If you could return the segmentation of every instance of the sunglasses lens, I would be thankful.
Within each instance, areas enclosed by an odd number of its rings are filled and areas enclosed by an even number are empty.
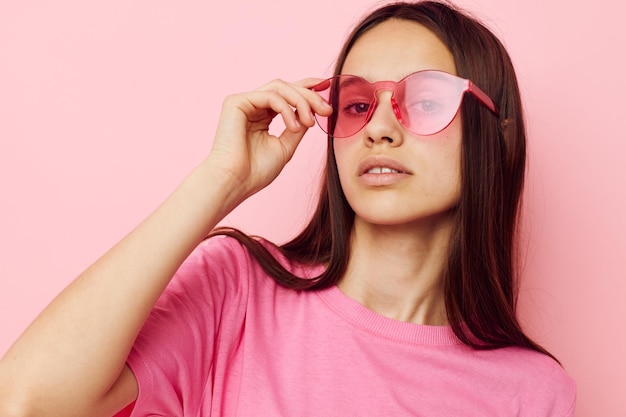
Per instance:
[[[432,135],[446,128],[453,120],[458,110],[465,87],[462,79],[443,72],[433,71],[423,71],[412,75],[399,84],[396,92],[398,96],[397,101],[400,105],[400,112],[402,116],[402,124],[410,131],[418,135]]]
[[[353,135],[363,128],[367,122],[371,103],[374,97],[374,92],[373,85],[358,77],[352,76],[338,76],[322,82],[311,89],[322,96],[333,108],[333,113],[328,117],[324,117],[317,114],[316,117],[317,122],[324,132],[337,138],[345,138]]]
[[[435,134],[444,129],[450,124],[457,112],[466,87],[465,80],[444,72],[427,70],[414,73],[398,83],[386,82],[370,83],[359,77],[346,75],[338,76],[324,81],[311,89],[322,96],[333,108],[333,113],[328,117],[316,115],[317,122],[324,132],[339,139],[354,135],[366,125],[373,110],[371,106],[375,103],[378,89],[390,89],[399,108],[399,121],[412,133],[423,136]]]

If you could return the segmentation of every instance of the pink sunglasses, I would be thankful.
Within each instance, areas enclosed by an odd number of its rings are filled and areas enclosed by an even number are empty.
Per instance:
[[[439,70],[424,70],[410,74],[400,81],[380,81],[371,83],[360,77],[352,75],[339,75],[320,82],[311,89],[321,95],[335,109],[329,117],[316,115],[317,122],[324,132],[336,138],[346,138],[359,132],[370,120],[378,104],[378,91],[391,90],[391,105],[397,119],[405,128],[416,135],[425,136],[436,134],[446,128],[452,121],[457,113],[465,93],[468,92],[474,96],[493,113],[498,117],[499,111],[489,96],[469,80]]]

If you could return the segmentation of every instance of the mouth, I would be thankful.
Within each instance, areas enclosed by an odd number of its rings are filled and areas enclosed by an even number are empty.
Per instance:
[[[365,186],[377,188],[382,187],[393,186],[402,182],[412,174],[407,168],[398,161],[390,157],[382,155],[376,155],[364,159],[358,166],[358,176],[359,182]]]
[[[365,172],[365,174],[397,174],[402,173],[404,172],[388,167],[372,167]]]
[[[399,162],[392,158],[381,155],[372,156],[365,159],[358,165],[358,175],[361,176],[369,174],[375,175],[390,174],[411,174],[408,169]]]

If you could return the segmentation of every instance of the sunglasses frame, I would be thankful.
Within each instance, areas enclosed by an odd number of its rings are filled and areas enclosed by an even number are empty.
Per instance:
[[[373,97],[369,103],[368,111],[363,124],[360,128],[353,133],[340,136],[331,135],[338,138],[345,138],[355,134],[365,127],[370,120],[378,104],[377,96],[380,91],[387,90],[392,92],[392,107],[395,115],[398,120],[408,131],[412,130],[403,123],[400,110],[394,96],[398,86],[406,82],[406,80],[419,74],[433,73],[442,78],[454,78],[455,83],[461,81],[461,98],[456,112],[457,114],[466,92],[470,93],[482,104],[486,107],[497,117],[499,117],[499,110],[492,99],[481,89],[469,79],[466,79],[444,71],[428,69],[414,72],[406,76],[399,81],[382,80],[384,81],[371,82],[359,76],[347,74],[341,74],[324,80],[309,89],[321,95],[321,92],[330,89],[337,80],[344,78],[356,78],[372,88],[373,93]],[[436,132],[426,134],[412,133],[422,136],[428,136],[433,135],[442,131],[452,122],[453,117],[448,123]],[[316,114],[316,120],[318,125],[325,133],[330,134],[322,127],[322,123]]]

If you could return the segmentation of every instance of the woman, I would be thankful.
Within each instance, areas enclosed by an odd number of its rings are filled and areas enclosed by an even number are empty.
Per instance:
[[[226,98],[211,153],[149,218],[71,284],[22,335],[0,363],[0,415],[73,415],[110,416],[136,399],[133,415],[335,415],[574,416],[575,386],[556,361],[523,333],[515,316],[514,239],[525,165],[525,136],[519,94],[511,61],[499,41],[479,23],[445,4],[427,2],[383,6],[357,25],[340,54],[333,79],[309,79],[291,84],[277,80],[255,91]],[[212,230],[225,215],[276,177],[316,118],[329,137],[326,169],[317,210],[301,234],[280,248],[230,229]],[[279,113],[287,129],[278,138],[267,133],[270,122]]]

